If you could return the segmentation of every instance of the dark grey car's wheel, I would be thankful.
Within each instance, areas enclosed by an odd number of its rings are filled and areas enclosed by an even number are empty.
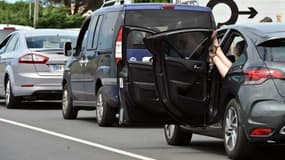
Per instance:
[[[167,124],[165,125],[164,126],[164,132],[165,138],[167,142],[167,144],[172,145],[188,145],[190,142],[192,138],[192,132],[187,131],[182,128],[178,125],[171,124]]]
[[[78,110],[73,106],[71,94],[69,90],[67,85],[64,85],[63,89],[62,102],[62,110],[63,118],[66,119],[76,119],[78,114]]]
[[[104,89],[104,87],[100,87],[97,93],[96,104],[96,114],[97,122],[99,126],[111,126],[115,121],[115,116],[116,112],[115,108],[110,107],[106,101],[106,98],[104,94],[103,95]]]
[[[226,108],[223,125],[224,129],[224,143],[225,149],[229,157],[235,160],[248,158],[248,155],[249,157],[251,151],[253,151],[253,145],[249,143],[245,135],[245,133],[242,127],[241,122],[240,110],[241,108],[239,102],[235,99],[231,99],[233,100],[230,100]]]
[[[19,104],[20,102],[20,101],[19,97],[15,97],[12,90],[9,78],[6,83],[5,94],[5,103],[7,108],[12,108]]]

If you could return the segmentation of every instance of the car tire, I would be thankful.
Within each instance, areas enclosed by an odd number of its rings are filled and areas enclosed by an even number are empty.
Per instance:
[[[112,126],[114,124],[115,120],[115,116],[116,112],[115,108],[110,107],[107,102],[106,99],[107,99],[105,94],[103,94],[104,92],[104,87],[100,87],[96,95],[96,116],[97,122],[99,126],[103,126],[105,127]]]
[[[20,104],[20,98],[15,96],[14,96],[11,85],[9,78],[6,83],[5,92],[5,104],[7,108],[15,108],[16,105]]]
[[[223,123],[224,137],[224,146],[227,154],[229,158],[236,160],[247,159],[254,148],[253,144],[250,144],[247,139],[243,128],[241,124],[241,115],[240,110],[241,112],[241,107],[239,103],[236,99],[231,99],[228,103],[225,111]]]
[[[62,103],[62,114],[64,119],[76,119],[78,114],[78,109],[76,109],[73,105],[73,103],[71,93],[69,87],[66,85],[65,84],[63,88]]]
[[[165,125],[164,126],[164,132],[165,138],[167,142],[168,145],[175,145],[179,146],[188,145],[190,142],[192,138],[192,132],[188,131],[187,131],[179,126],[180,125],[171,124],[167,124]]]

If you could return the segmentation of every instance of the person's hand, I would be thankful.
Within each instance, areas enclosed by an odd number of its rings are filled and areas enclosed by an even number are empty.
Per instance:
[[[217,34],[215,30],[212,34],[211,39],[212,39],[212,43],[209,48],[209,62],[212,63],[213,63],[213,59],[217,54],[218,47],[219,48],[220,48],[218,40],[216,34]]]

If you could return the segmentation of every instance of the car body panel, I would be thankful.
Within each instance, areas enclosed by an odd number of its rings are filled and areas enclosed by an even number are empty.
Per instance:
[[[8,41],[7,46],[8,47],[2,46],[4,52],[0,53],[0,69],[1,67],[0,74],[0,91],[2,97],[5,93],[5,80],[10,79],[12,89],[14,96],[33,99],[38,99],[41,94],[40,99],[49,99],[49,95],[51,98],[55,92],[57,96],[55,98],[59,99],[62,88],[61,84],[62,78],[63,68],[53,68],[48,66],[56,64],[63,65],[66,58],[63,54],[63,49],[57,48],[58,49],[53,48],[29,49],[27,45],[26,38],[27,34],[29,36],[33,35],[34,37],[39,36],[43,36],[45,35],[58,37],[61,35],[66,35],[69,37],[73,37],[73,41],[75,41],[77,35],[77,31],[72,31],[45,29],[38,29],[40,30],[20,31],[16,31],[11,34],[11,38],[7,37]],[[50,60],[43,64],[29,63],[24,63],[20,62],[20,58],[23,56],[31,53],[39,55],[48,57]],[[14,47],[9,50],[9,44],[10,46],[14,40],[15,42]],[[15,37],[17,38],[15,41]]]

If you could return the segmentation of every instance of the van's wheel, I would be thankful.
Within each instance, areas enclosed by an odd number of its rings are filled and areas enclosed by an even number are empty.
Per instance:
[[[65,84],[63,88],[62,103],[62,114],[64,119],[76,119],[78,114],[78,110],[76,108],[75,109],[73,105],[71,93],[67,85]]]
[[[247,139],[244,131],[241,124],[241,115],[240,110],[241,112],[241,107],[239,103],[236,99],[231,99],[227,105],[225,112],[223,123],[224,133],[224,146],[227,154],[230,158],[235,160],[244,159],[248,158],[248,157],[253,150],[253,144],[250,144]]]
[[[188,145],[190,142],[192,138],[192,132],[187,131],[179,126],[180,125],[171,124],[168,124],[164,125],[164,132],[165,138],[167,142],[168,145]]]
[[[97,122],[99,126],[110,126],[114,124],[115,120],[115,116],[116,112],[115,108],[110,107],[107,102],[106,99],[107,99],[106,96],[108,96],[104,94],[104,87],[100,87],[97,93],[96,104],[96,114]]]
[[[5,104],[7,108],[13,108],[17,105],[20,104],[20,98],[15,96],[14,96],[11,85],[9,78],[6,83],[5,94]]]

